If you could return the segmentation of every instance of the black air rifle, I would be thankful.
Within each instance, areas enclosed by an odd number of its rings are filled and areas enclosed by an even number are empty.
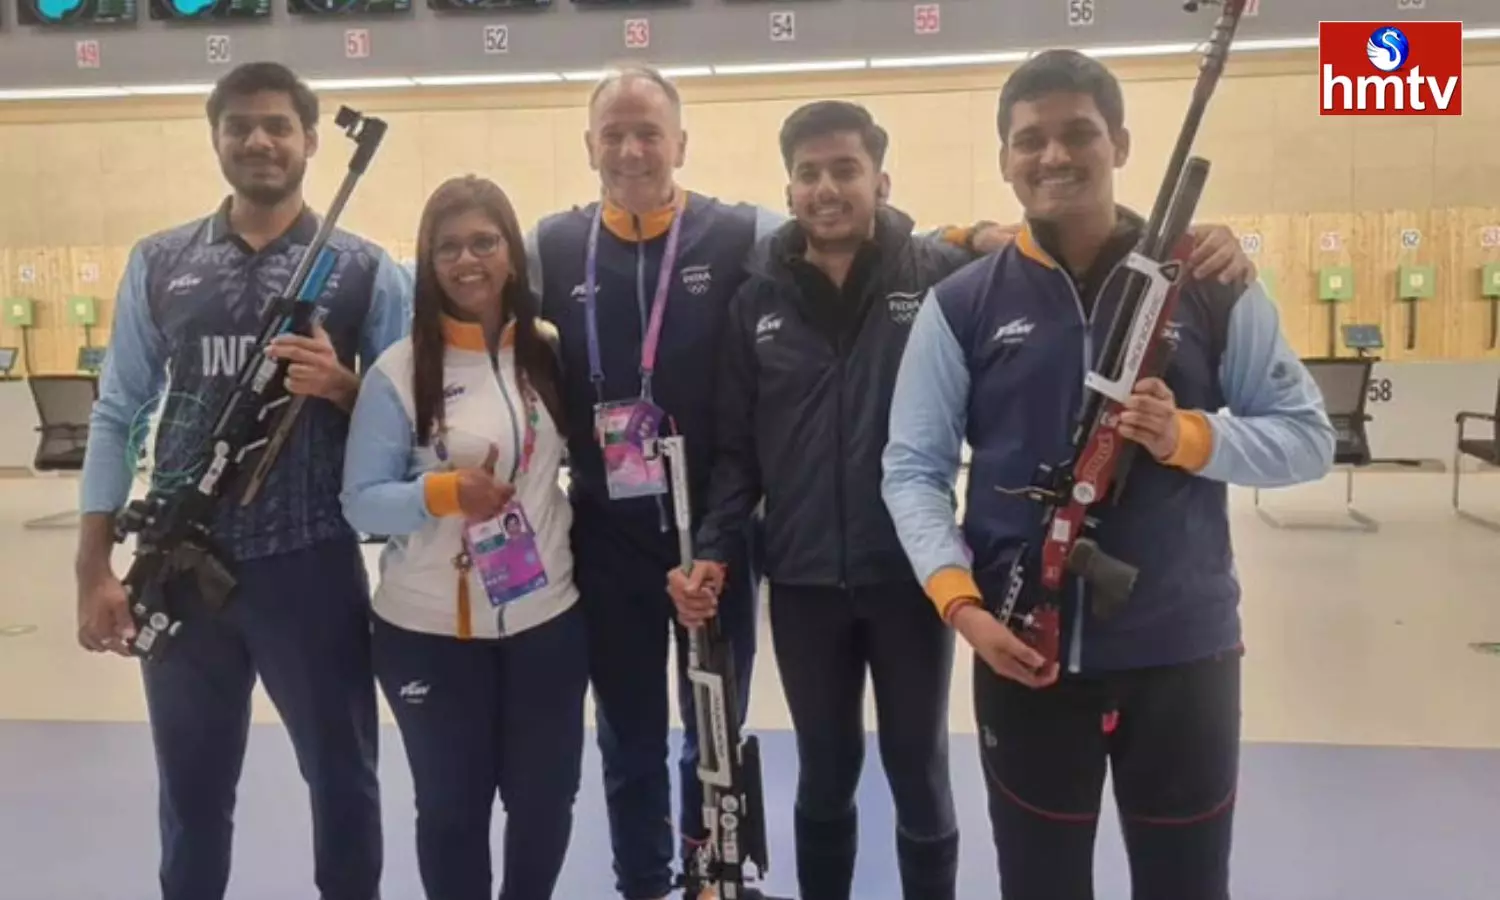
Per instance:
[[[211,526],[220,501],[253,455],[269,443],[281,424],[289,425],[284,411],[292,397],[284,388],[288,362],[269,358],[264,352],[273,339],[284,334],[310,336],[319,313],[316,303],[338,258],[326,245],[347,202],[377,150],[386,131],[386,123],[344,107],[337,112],[335,123],[357,144],[348,171],[320,227],[283,291],[266,305],[257,342],[238,371],[233,388],[217,410],[213,427],[194,479],[163,490],[153,486],[145,498],[130,502],[115,521],[115,541],[122,542],[132,534],[137,538],[132,563],[122,581],[136,633],[129,652],[145,659],[158,659],[182,626],[183,613],[166,600],[165,585],[183,576],[194,577],[202,601],[210,610],[222,607],[237,582],[228,560],[212,538]]]
[[[690,891],[686,900],[773,900],[752,885],[751,865],[762,880],[769,871],[758,738],[741,735],[737,683],[731,644],[723,634],[716,616],[703,625],[689,629],[687,672],[693,691],[699,755],[697,770],[703,793],[702,817],[707,836],[687,865],[682,884]],[[682,571],[689,575],[694,564],[691,511],[686,449],[683,436],[673,435],[659,439],[660,449],[666,458],[671,484]]]
[[[1060,464],[1040,466],[1031,486],[1020,493],[1045,506],[1038,539],[1022,547],[1012,562],[998,616],[1051,663],[1060,659],[1062,599],[1070,575],[1093,587],[1096,608],[1104,615],[1129,598],[1138,573],[1135,567],[1102,551],[1094,537],[1097,512],[1118,499],[1138,447],[1120,434],[1121,415],[1138,381],[1164,373],[1169,349],[1162,332],[1174,313],[1192,246],[1187,234],[1208,176],[1209,162],[1190,153],[1206,110],[1222,73],[1247,0],[1189,0],[1184,7],[1194,13],[1202,4],[1223,6],[1203,56],[1192,99],[1144,232],[1125,264],[1127,282],[1095,364],[1085,381],[1084,403],[1073,436],[1071,457]]]

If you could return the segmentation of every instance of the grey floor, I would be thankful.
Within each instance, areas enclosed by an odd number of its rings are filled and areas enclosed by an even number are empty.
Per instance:
[[[1500,895],[1500,751],[1500,657],[1470,646],[1500,639],[1500,534],[1457,519],[1449,509],[1447,475],[1363,475],[1357,482],[1359,507],[1381,523],[1378,533],[1275,530],[1255,515],[1248,492],[1234,494],[1234,535],[1245,592],[1245,761],[1235,858],[1238,900],[1489,900]],[[76,649],[71,562],[76,531],[23,529],[20,522],[68,507],[76,488],[66,479],[0,480],[0,841],[0,899],[73,900],[154,897],[154,775],[138,680],[132,664]],[[304,794],[283,736],[263,696],[257,696],[257,721],[241,799],[232,898],[312,897]],[[774,869],[770,886],[791,893],[790,804],[795,777],[792,745],[772,657],[764,652],[757,665],[751,723],[765,739]],[[951,724],[964,835],[963,898],[997,897],[970,718],[967,659],[960,657],[955,674]],[[573,848],[559,898],[612,897],[596,758],[590,749]],[[384,750],[388,857],[387,898],[420,898],[412,850],[410,787],[395,729],[387,728]],[[872,746],[862,789],[861,900],[895,900],[889,806]],[[1262,505],[1289,519],[1332,525],[1342,521],[1344,486],[1340,475],[1317,485],[1263,495]],[[1111,818],[1102,833],[1096,868],[1100,898],[1128,898],[1126,866]],[[1490,473],[1466,481],[1466,504],[1500,521],[1500,478]]]

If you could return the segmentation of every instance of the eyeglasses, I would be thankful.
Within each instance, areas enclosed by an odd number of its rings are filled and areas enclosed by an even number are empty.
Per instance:
[[[457,262],[466,248],[476,258],[486,258],[493,255],[504,243],[503,237],[497,234],[487,233],[474,235],[466,241],[454,239],[446,240],[436,246],[433,252],[436,260],[446,263]]]

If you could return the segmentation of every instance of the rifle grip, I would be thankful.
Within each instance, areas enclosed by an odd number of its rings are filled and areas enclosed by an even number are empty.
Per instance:
[[[1102,551],[1092,539],[1084,538],[1075,543],[1069,556],[1068,567],[1071,572],[1085,580],[1095,591],[1095,612],[1102,618],[1107,618],[1127,600],[1132,592],[1139,573],[1138,568]]]
[[[1044,603],[1034,608],[1019,628],[1018,633],[1022,640],[1044,658],[1044,665],[1050,665],[1060,659],[1061,631],[1060,609],[1055,605],[1050,603]]]

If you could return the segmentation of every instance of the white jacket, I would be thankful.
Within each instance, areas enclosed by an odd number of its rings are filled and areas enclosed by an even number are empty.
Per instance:
[[[445,318],[446,465],[432,446],[416,447],[410,336],[390,346],[365,375],[352,417],[344,473],[343,505],[346,517],[358,531],[390,538],[381,555],[380,578],[373,597],[374,613],[399,628],[433,634],[480,638],[504,637],[544,623],[571,607],[577,600],[570,543],[571,507],[558,479],[564,444],[544,404],[535,397],[535,443],[526,472],[515,475],[516,496],[533,528],[547,577],[546,586],[497,608],[490,603],[477,565],[463,576],[454,561],[462,550],[466,519],[457,506],[456,476],[448,470],[481,466],[492,444],[498,449],[495,480],[507,482],[521,457],[526,414],[516,377],[511,328],[507,328],[496,361],[492,363],[478,326]]]

